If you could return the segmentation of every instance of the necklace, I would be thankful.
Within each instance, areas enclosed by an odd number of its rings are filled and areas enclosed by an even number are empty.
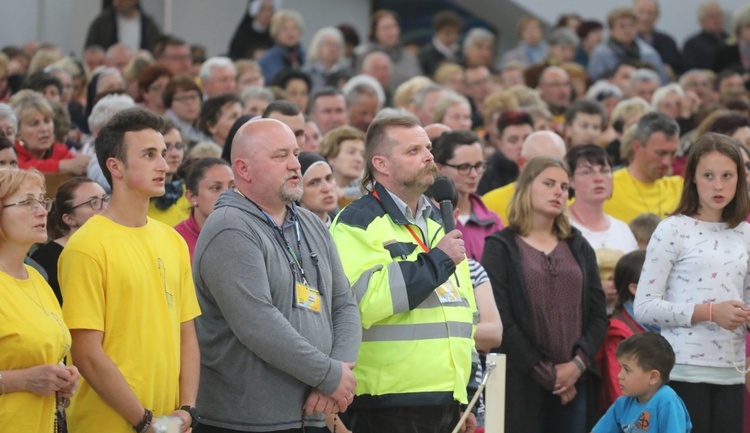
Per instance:
[[[647,202],[639,185],[637,180],[628,167],[628,173],[634,188],[637,191],[642,204],[646,212],[650,212],[651,210]],[[662,195],[661,184],[657,181],[653,182],[656,184],[658,192],[658,214],[659,218],[663,218],[662,207]]]
[[[120,225],[122,225],[114,216],[111,212],[109,206],[107,205],[105,209],[106,209],[107,213],[111,218],[114,222]]]
[[[70,342],[66,341],[65,337],[67,330],[61,318],[55,312],[51,312],[46,309],[39,294],[32,277],[29,274],[26,270],[26,280],[30,282],[34,292],[35,298],[30,295],[26,289],[20,284],[19,280],[9,273],[5,267],[5,266],[0,263],[0,268],[13,279],[20,290],[25,295],[44,312],[44,315],[54,320],[60,329],[63,336],[63,346],[62,353],[59,358],[59,362],[62,362],[71,347]]]

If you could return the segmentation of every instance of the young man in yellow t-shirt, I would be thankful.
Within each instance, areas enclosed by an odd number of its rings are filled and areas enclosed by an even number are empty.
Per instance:
[[[633,142],[633,158],[627,167],[613,173],[613,188],[612,197],[604,203],[604,212],[629,224],[636,216],[646,213],[653,213],[663,218],[674,210],[679,202],[683,186],[683,179],[679,176],[669,176],[679,144],[679,126],[673,119],[662,113],[650,113],[642,116],[636,127]]]
[[[111,202],[100,214],[93,217],[70,239],[59,260],[60,283],[64,299],[64,316],[72,335],[72,359],[84,378],[68,412],[69,428],[77,433],[102,432],[127,433],[148,431],[153,417],[172,414],[181,418],[183,432],[198,420],[194,408],[199,380],[199,352],[193,319],[200,314],[192,279],[188,249],[182,237],[170,227],[147,217],[150,198],[163,195],[165,175],[168,167],[164,157],[166,146],[160,130],[163,120],[143,109],[129,109],[115,115],[100,132],[95,143],[98,161],[112,188]]]

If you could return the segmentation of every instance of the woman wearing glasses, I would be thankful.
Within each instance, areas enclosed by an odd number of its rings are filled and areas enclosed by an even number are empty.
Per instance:
[[[32,254],[32,259],[39,263],[47,273],[49,278],[49,284],[61,305],[63,303],[57,276],[57,267],[58,259],[65,245],[70,238],[87,220],[100,211],[109,199],[102,187],[92,179],[81,177],[77,177],[67,181],[60,186],[54,200],[52,209],[48,217],[48,232],[53,240],[45,244]]]
[[[433,147],[434,159],[442,174],[453,180],[458,196],[458,218],[455,227],[462,232],[466,250],[467,257],[479,261],[481,260],[485,237],[503,228],[500,218],[497,214],[487,209],[480,196],[476,194],[477,186],[486,168],[482,147],[476,134],[469,131],[457,131],[445,133],[436,140]]]
[[[166,146],[165,158],[169,167],[165,175],[165,195],[151,199],[147,216],[173,227],[190,217],[191,206],[185,195],[185,183],[178,171],[184,159],[186,148],[181,131],[175,124],[167,120],[161,130]]]
[[[24,258],[32,244],[46,241],[46,218],[51,201],[44,198],[44,177],[34,169],[26,171],[13,168],[0,171],[0,402],[0,425],[3,431],[48,433],[56,430],[56,407],[64,405],[64,400],[73,395],[77,388],[79,375],[76,368],[59,365],[70,349],[71,336],[62,319],[62,312],[49,286],[38,272],[24,263]]]
[[[584,237],[596,252],[598,265],[607,303],[611,312],[617,299],[617,291],[614,286],[614,268],[619,258],[625,254],[638,249],[638,243],[627,224],[603,212],[604,202],[611,197],[613,188],[612,169],[606,150],[597,145],[590,144],[573,148],[566,156],[566,161],[571,171],[570,184],[575,193],[575,201],[569,208],[572,225],[581,231]]]

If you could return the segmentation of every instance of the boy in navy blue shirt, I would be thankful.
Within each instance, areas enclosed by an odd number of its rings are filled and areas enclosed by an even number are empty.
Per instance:
[[[654,332],[637,333],[623,341],[617,347],[616,356],[621,368],[618,378],[623,395],[617,399],[593,429],[593,433],[634,433],[638,432],[659,433],[690,433],[692,426],[686,407],[678,395],[666,384],[675,362],[675,355],[671,346],[664,337]]]

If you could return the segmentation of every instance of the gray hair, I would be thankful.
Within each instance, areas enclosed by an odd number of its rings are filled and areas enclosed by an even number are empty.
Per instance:
[[[413,102],[416,107],[422,107],[428,94],[435,92],[444,91],[448,90],[447,88],[441,85],[434,83],[432,83],[427,85],[420,88],[415,94],[413,98]]]
[[[709,77],[705,70],[699,69],[692,69],[685,72],[680,76],[679,80],[679,84],[684,87],[688,79],[693,76],[697,75],[701,77],[701,78],[705,78],[708,79]]]
[[[418,120],[415,115],[407,110],[403,109],[393,108],[388,107],[379,111],[373,119],[373,123],[374,122],[387,118],[408,118],[412,120],[417,122],[417,125],[419,125]]]
[[[478,41],[485,40],[489,41],[494,44],[496,38],[494,34],[488,30],[483,28],[477,27],[468,31],[465,37],[462,48],[464,51],[473,45],[475,45]]]
[[[588,99],[600,101],[609,97],[615,97],[618,99],[622,99],[623,97],[621,89],[617,86],[613,84],[606,80],[602,79],[593,84],[589,89],[585,95],[586,99]]]
[[[119,51],[123,51],[131,55],[132,55],[136,52],[128,45],[123,43],[117,43],[110,46],[106,51],[105,55],[105,59],[111,59],[114,54]]]
[[[89,127],[92,133],[99,130],[108,123],[111,118],[117,113],[124,110],[136,106],[134,101],[129,95],[121,95],[111,94],[100,99],[93,108],[88,120]]]
[[[113,67],[108,67],[103,69],[97,74],[98,78],[96,92],[97,94],[101,92],[101,90],[99,87],[103,81],[102,79],[107,76],[112,75],[117,75],[122,83],[123,87],[125,87],[125,82],[123,77],[121,73],[117,68]]]
[[[645,146],[649,139],[654,133],[661,132],[667,137],[672,137],[679,134],[680,130],[679,126],[675,120],[665,114],[656,112],[652,112],[643,115],[638,122],[633,136],[634,140],[638,140],[641,145]]]
[[[233,62],[230,58],[226,57],[211,57],[204,62],[201,67],[199,73],[199,77],[202,83],[204,83],[210,80],[212,76],[215,69],[226,68],[230,68],[236,75],[236,68]]]
[[[379,82],[374,78],[365,74],[361,74],[353,77],[343,86],[342,90],[346,100],[347,107],[350,107],[358,102],[359,98],[364,94],[370,92],[376,96],[378,100],[378,109],[382,108],[385,103],[385,94]]]
[[[681,98],[685,98],[685,94],[682,86],[676,83],[672,83],[670,84],[659,88],[653,93],[651,104],[654,110],[659,110],[659,106],[662,101],[665,97],[671,93],[677,93]]]
[[[5,119],[10,119],[13,125],[14,131],[18,132],[18,118],[13,108],[5,103],[0,103],[0,120]]]
[[[344,57],[343,58],[344,39],[341,32],[338,28],[330,26],[332,27],[325,27],[317,31],[312,38],[307,52],[306,59],[307,62],[317,61],[319,57],[320,46],[325,38],[334,38],[339,45],[339,62],[343,61]]]
[[[661,81],[659,76],[654,70],[644,68],[640,68],[635,71],[631,76],[629,83],[629,88],[631,93],[636,83],[649,81],[658,83],[656,84],[661,86]]]
[[[566,27],[562,27],[552,31],[547,39],[547,43],[551,46],[556,46],[567,45],[578,46],[580,42],[579,37],[570,29]]]
[[[264,87],[254,86],[249,86],[242,91],[240,98],[244,104],[249,99],[262,99],[270,103],[275,101],[275,97],[273,93],[270,89]]]

